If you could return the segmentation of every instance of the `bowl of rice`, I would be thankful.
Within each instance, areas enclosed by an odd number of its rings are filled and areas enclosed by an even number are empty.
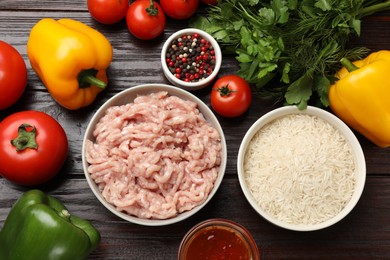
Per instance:
[[[309,106],[303,111],[294,106],[285,106],[271,111],[260,118],[250,127],[243,139],[238,152],[237,167],[240,185],[247,200],[257,213],[270,222],[282,228],[298,231],[310,231],[319,230],[330,226],[340,221],[350,213],[359,200],[364,188],[366,177],[366,168],[365,159],[361,146],[353,132],[336,116],[320,108]]]
[[[162,84],[149,84],[131,87],[117,94],[104,103],[93,116],[87,127],[83,141],[82,154],[83,169],[88,183],[96,198],[110,211],[119,217],[133,223],[148,226],[159,226],[172,224],[190,217],[204,207],[212,198],[221,184],[225,171],[227,154],[225,137],[217,119],[205,103],[189,92],[173,86]]]

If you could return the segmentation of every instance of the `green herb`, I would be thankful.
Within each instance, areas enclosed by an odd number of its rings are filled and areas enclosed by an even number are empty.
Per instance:
[[[192,26],[207,31],[218,41],[225,52],[234,54],[240,65],[240,69],[237,73],[255,86],[255,92],[264,97],[276,98],[290,105],[296,105],[302,110],[309,104],[320,106],[328,106],[328,86],[336,80],[333,75],[341,68],[340,58],[345,57],[351,60],[362,59],[369,51],[366,47],[348,49],[347,44],[351,36],[359,36],[362,17],[381,11],[390,9],[390,1],[340,0],[293,0],[289,1],[281,0],[266,1],[254,0],[225,0],[219,2],[217,6],[207,7],[207,16],[198,16],[190,22]]]

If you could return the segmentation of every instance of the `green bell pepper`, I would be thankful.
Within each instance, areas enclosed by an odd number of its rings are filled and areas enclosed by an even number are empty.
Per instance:
[[[39,260],[54,259],[86,259],[90,252],[96,248],[100,241],[100,233],[92,225],[89,221],[70,215],[65,206],[57,199],[45,194],[39,190],[31,190],[24,193],[12,208],[0,232],[0,259],[14,260],[41,259]]]

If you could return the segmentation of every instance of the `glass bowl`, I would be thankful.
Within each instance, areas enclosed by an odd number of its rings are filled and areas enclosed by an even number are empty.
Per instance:
[[[230,220],[217,218],[206,220],[196,225],[188,231],[181,242],[178,254],[178,260],[189,260],[212,259],[231,259],[254,260],[259,260],[260,256],[258,247],[255,241],[247,229],[241,225]]]

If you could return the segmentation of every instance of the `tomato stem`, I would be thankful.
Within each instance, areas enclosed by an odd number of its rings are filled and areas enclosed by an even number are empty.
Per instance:
[[[219,93],[222,97],[227,96],[228,96],[232,93],[235,92],[229,88],[229,82],[228,84],[219,88],[215,89],[215,90],[219,92]]]
[[[145,9],[148,14],[148,15],[153,16],[157,16],[158,14],[158,8],[155,7],[154,2],[153,0],[150,0],[150,6]]]
[[[22,151],[28,148],[37,149],[38,145],[36,141],[36,128],[28,124],[23,124],[18,127],[18,135],[16,138],[11,140],[11,144],[16,147],[16,151]]]

